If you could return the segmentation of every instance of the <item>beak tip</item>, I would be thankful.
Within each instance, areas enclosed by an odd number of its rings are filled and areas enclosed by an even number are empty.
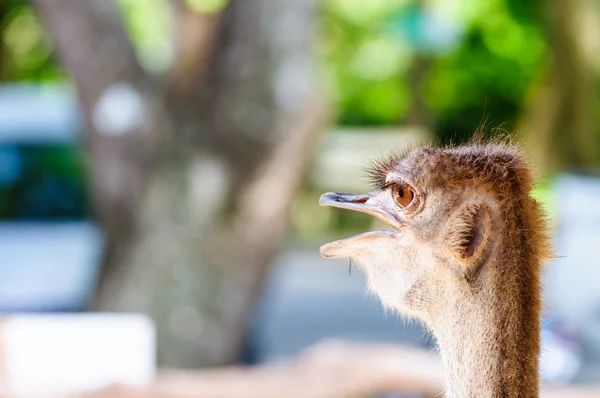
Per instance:
[[[330,257],[328,256],[327,256],[324,249],[323,250],[323,246],[321,246],[319,250],[321,257],[326,258]]]
[[[329,192],[321,195],[319,199],[319,205],[322,206],[330,206],[333,200],[332,201],[332,196],[336,194]]]
[[[327,243],[321,246],[319,250],[320,254],[323,258],[332,258],[336,257],[335,252],[336,247],[338,246],[338,241],[334,242]]]

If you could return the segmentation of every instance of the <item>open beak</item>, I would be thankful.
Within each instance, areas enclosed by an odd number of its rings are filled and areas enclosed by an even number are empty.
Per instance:
[[[321,206],[334,207],[364,212],[380,219],[397,230],[401,224],[392,211],[386,209],[391,206],[381,195],[381,193],[371,193],[360,195],[355,195],[344,193],[327,193],[322,195],[319,202]],[[376,242],[382,242],[382,239],[386,240],[397,236],[398,232],[386,231],[371,231],[336,241],[328,243],[322,246],[320,250],[322,256],[327,257],[353,257],[362,252],[368,251]]]
[[[325,193],[320,198],[319,205],[327,207],[335,207],[345,209],[353,210],[366,213],[378,218],[397,230],[400,226],[400,222],[390,211],[386,210],[384,203],[378,203],[377,196],[372,193],[356,195],[345,193]]]

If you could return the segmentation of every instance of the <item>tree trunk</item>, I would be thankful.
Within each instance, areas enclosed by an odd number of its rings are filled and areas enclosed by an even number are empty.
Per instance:
[[[574,0],[569,2],[538,2],[541,14],[541,20],[545,29],[551,54],[550,72],[546,79],[537,89],[522,122],[522,129],[526,143],[537,162],[549,170],[559,170],[565,168],[588,170],[597,165],[596,134],[594,130],[595,78],[594,65],[586,54],[584,41],[588,30],[582,24],[582,16],[588,13],[596,13],[595,7],[590,0]]]
[[[405,122],[411,125],[421,126],[425,128],[429,131],[432,131],[432,121],[430,111],[424,99],[423,92],[424,83],[431,66],[432,60],[430,56],[423,54],[415,54],[412,64],[408,72],[408,85],[410,94],[411,102]]]
[[[420,50],[415,52],[409,69],[407,82],[411,100],[405,122],[411,125],[415,125],[424,127],[429,131],[433,131],[433,126],[431,112],[424,98],[424,87],[431,68],[433,56]],[[424,0],[417,0],[412,4],[422,13],[426,11],[426,5]]]
[[[112,2],[105,0],[36,0],[39,13],[56,40],[57,51],[76,82],[85,113],[96,213],[108,241],[94,308],[103,311],[141,311],[151,315],[157,326],[159,364],[170,366],[211,366],[234,362],[242,344],[249,315],[262,282],[287,227],[288,210],[300,185],[315,135],[324,119],[323,104],[311,78],[310,39],[314,0],[232,0],[214,26],[206,47],[183,45],[203,54],[180,56],[181,63],[165,81],[155,81],[140,70]],[[114,109],[121,118],[116,120],[104,109]],[[180,23],[199,23],[197,18],[187,18]]]

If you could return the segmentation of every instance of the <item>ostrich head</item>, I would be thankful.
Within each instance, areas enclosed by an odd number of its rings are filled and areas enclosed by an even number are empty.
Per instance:
[[[531,168],[514,147],[496,143],[479,143],[455,147],[421,146],[373,163],[369,171],[377,189],[366,194],[326,193],[320,199],[320,205],[364,212],[383,220],[392,230],[371,231],[321,246],[321,254],[326,257],[347,257],[363,268],[367,275],[370,289],[379,296],[383,304],[403,314],[419,318],[435,330],[451,306],[460,305],[467,309],[472,300],[497,301],[496,288],[519,289],[519,286],[500,286],[516,279],[529,284],[529,288],[536,289],[540,262],[549,253],[539,206],[529,195],[532,185]],[[527,269],[518,269],[514,256],[527,262]]]

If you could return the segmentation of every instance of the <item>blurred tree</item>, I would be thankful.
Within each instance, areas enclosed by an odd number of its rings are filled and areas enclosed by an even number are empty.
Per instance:
[[[84,110],[97,218],[109,239],[95,303],[97,311],[142,311],[151,315],[157,325],[159,363],[170,366],[206,366],[234,362],[243,343],[248,317],[264,277],[286,230],[290,205],[297,194],[315,135],[325,117],[323,101],[311,78],[310,43],[314,1],[250,0],[213,1],[199,0],[172,0],[175,63],[163,79],[148,73],[139,65],[114,3],[106,0],[36,0],[37,11],[56,42],[56,51],[73,78]]]
[[[598,45],[600,34],[597,30],[598,22],[597,4],[592,0],[575,0],[567,2],[554,2],[540,1],[534,2],[551,52],[550,71],[543,82],[534,85],[534,93],[527,112],[522,123],[522,128],[527,142],[538,162],[551,170],[559,170],[565,168],[580,170],[589,170],[598,165],[598,144],[596,127],[594,123],[597,94],[596,62],[599,54]]]

